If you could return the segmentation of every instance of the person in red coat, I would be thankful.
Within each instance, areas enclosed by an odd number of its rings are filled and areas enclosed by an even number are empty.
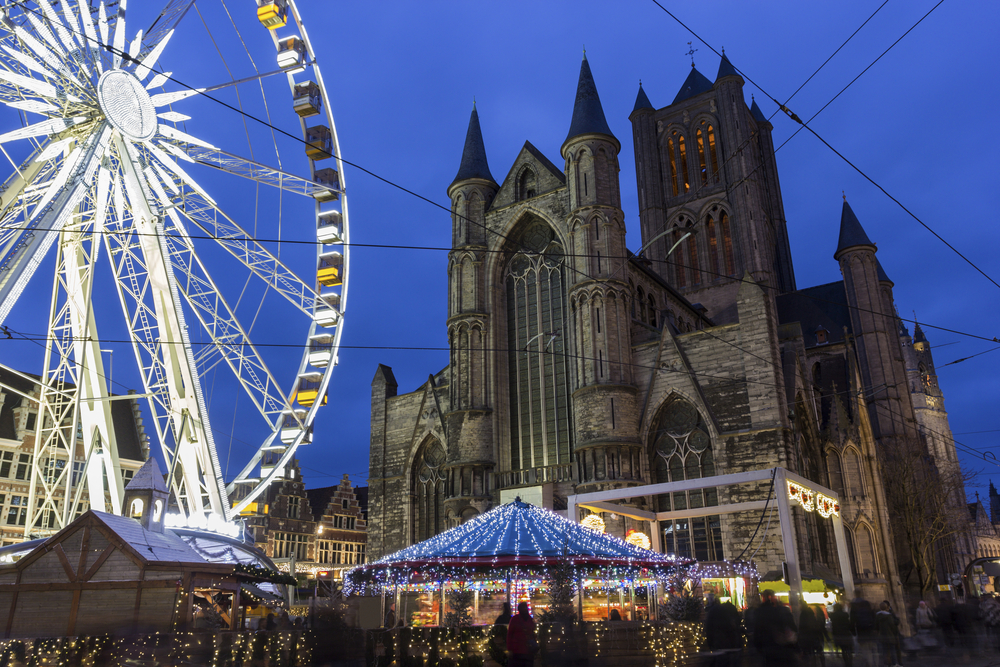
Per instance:
[[[534,662],[534,656],[537,651],[538,646],[535,634],[535,622],[528,611],[528,602],[519,602],[517,609],[517,614],[512,617],[508,625],[507,638],[507,648],[511,655],[508,667],[531,667]]]

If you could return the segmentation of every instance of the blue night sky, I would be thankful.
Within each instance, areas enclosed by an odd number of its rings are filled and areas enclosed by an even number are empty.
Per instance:
[[[622,143],[620,182],[630,250],[640,248],[629,118],[640,79],[654,107],[667,106],[690,71],[689,40],[698,70],[714,81],[720,57],[650,0],[613,3],[586,0],[538,2],[402,2],[360,3],[302,0],[300,6],[327,85],[344,158],[448,208],[447,188],[457,172],[473,98],[477,102],[492,174],[501,182],[526,139],[560,167],[559,149],[568,129],[584,45],[611,129]],[[989,2],[944,2],[810,124],[815,131],[985,272],[1000,283],[1000,232],[989,216],[999,207],[996,171],[999,135],[981,130],[996,120],[994,9]],[[834,259],[843,192],[878,249],[878,258],[895,285],[896,304],[904,318],[917,314],[932,345],[962,461],[983,488],[1000,470],[969,449],[997,453],[1000,418],[994,411],[1000,353],[992,352],[942,369],[943,364],[999,347],[978,337],[1000,336],[999,290],[811,134],[803,130],[778,151],[779,174],[799,289],[842,279]],[[378,362],[392,367],[402,393],[412,391],[446,365],[446,251],[353,247],[341,361],[329,391],[329,404],[316,423],[314,441],[299,457],[308,486],[332,485],[346,472],[357,485],[367,483],[370,386]],[[791,95],[879,6],[880,2],[701,2],[666,6],[767,93],[747,81],[744,91],[768,116]],[[247,0],[204,0],[186,18],[159,63],[191,86],[205,86],[253,75],[253,67],[226,13],[226,5],[260,71],[273,70],[274,49]],[[451,241],[449,213],[353,168],[345,167],[352,243],[446,248]],[[888,3],[787,105],[805,121],[936,5],[933,0]],[[300,146],[208,99],[190,99],[173,108],[192,117],[186,130],[232,152],[302,173],[308,168]],[[310,207],[194,167],[191,171],[235,218],[264,239],[307,240],[313,231]],[[223,253],[200,245],[204,258],[262,344],[304,343],[306,322],[253,282]],[[232,476],[264,435],[246,400],[234,402],[228,372],[221,366],[204,379],[221,462]],[[218,92],[218,98],[298,132],[286,83],[275,77],[256,83]],[[6,323],[18,332],[44,332],[50,283],[35,287],[36,302],[19,304]],[[128,344],[112,343],[116,392],[141,387]],[[0,362],[38,373],[42,349],[33,343],[6,343]],[[107,307],[101,337],[123,339],[126,330],[105,268]],[[295,375],[299,350],[262,348],[279,380]],[[280,256],[307,277],[313,268],[311,246],[283,243]],[[149,24],[159,3],[144,0],[130,16],[130,33]],[[775,146],[783,144],[799,126],[780,113],[773,118]],[[0,116],[4,128],[19,120],[7,111]],[[350,346],[435,349],[354,349]]]

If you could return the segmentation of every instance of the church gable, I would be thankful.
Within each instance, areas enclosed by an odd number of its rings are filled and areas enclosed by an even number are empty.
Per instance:
[[[492,203],[491,211],[525,200],[555,191],[566,186],[565,175],[527,140]]]

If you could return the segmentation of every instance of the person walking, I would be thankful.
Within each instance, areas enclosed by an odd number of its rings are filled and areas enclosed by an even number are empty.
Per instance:
[[[851,632],[857,639],[860,651],[867,665],[873,665],[875,661],[873,655],[875,647],[875,613],[871,603],[862,597],[859,591],[850,604],[849,612]]]
[[[791,667],[797,664],[797,629],[791,611],[777,600],[773,590],[765,589],[761,594],[762,602],[754,615],[754,644],[761,656],[765,667]]]
[[[1000,650],[1000,602],[994,594],[986,594],[980,604],[980,614],[986,630],[988,645],[987,650]]]
[[[903,661],[902,654],[902,635],[899,629],[901,622],[887,599],[882,603],[887,606],[889,612],[893,617],[897,629],[895,645],[894,646],[895,664],[901,665]]]
[[[853,667],[854,645],[854,637],[851,631],[850,615],[844,609],[843,604],[836,602],[833,606],[833,612],[830,614],[831,626],[834,644],[839,652],[845,667]]]
[[[915,614],[915,622],[917,629],[917,636],[918,644],[921,649],[932,649],[938,647],[938,641],[934,634],[934,628],[937,626],[935,612],[927,605],[925,601],[921,600],[918,604]]]
[[[536,624],[529,612],[527,601],[518,603],[517,614],[510,619],[507,632],[507,649],[510,654],[510,659],[507,667],[531,667],[534,661],[534,657],[538,650],[538,644],[535,633],[536,629]]]
[[[889,667],[902,667],[895,661],[895,647],[899,632],[898,625],[898,620],[891,612],[888,602],[882,602],[875,616],[875,629],[878,642],[879,651],[883,664]]]
[[[709,651],[719,654],[714,656],[711,662],[712,667],[727,667],[740,664],[739,656],[743,641],[740,615],[736,607],[730,602],[720,603],[714,595],[709,593],[704,626],[705,636],[705,646]]]
[[[799,646],[803,654],[805,663],[809,665],[815,665],[818,659],[820,667],[825,667],[825,657],[822,652],[826,636],[825,619],[821,612],[803,603],[801,610],[799,624]]]
[[[511,606],[509,602],[505,602],[503,605],[503,610],[501,614],[494,620],[494,625],[498,626],[503,625],[507,625],[510,623],[512,616],[512,611]]]

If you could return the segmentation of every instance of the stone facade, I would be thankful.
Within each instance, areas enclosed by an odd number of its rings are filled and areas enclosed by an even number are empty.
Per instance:
[[[742,78],[724,57],[714,84],[693,68],[673,103],[657,111],[641,88],[632,115],[643,248],[638,257],[627,251],[618,180],[619,143],[607,125],[588,62],[583,62],[569,135],[562,146],[560,169],[527,142],[501,184],[490,173],[476,109],[472,115],[458,176],[448,189],[453,211],[453,248],[447,261],[450,365],[415,390],[400,395],[390,367],[379,366],[372,385],[370,556],[379,557],[465,521],[515,493],[536,493],[558,511],[569,494],[783,466],[840,493],[857,587],[868,597],[903,606],[900,570],[879,469],[877,447],[892,438],[918,436],[917,422],[935,431],[934,456],[955,460],[942,400],[912,382],[910,356],[926,354],[899,331],[891,285],[875,258],[876,250],[845,200],[840,242],[832,251],[845,281],[800,290],[796,288],[769,125],[755,105],[746,106]],[[761,573],[780,573],[783,550],[777,529],[753,540],[760,512],[713,516],[709,508],[719,502],[761,500],[769,487],[759,483],[710,491],[635,499],[634,504],[659,511],[706,507],[706,517],[660,524],[663,549],[706,560],[753,556]],[[805,578],[833,578],[839,567],[830,522],[795,507],[797,546]],[[633,520],[605,515],[609,531],[623,536]]]

